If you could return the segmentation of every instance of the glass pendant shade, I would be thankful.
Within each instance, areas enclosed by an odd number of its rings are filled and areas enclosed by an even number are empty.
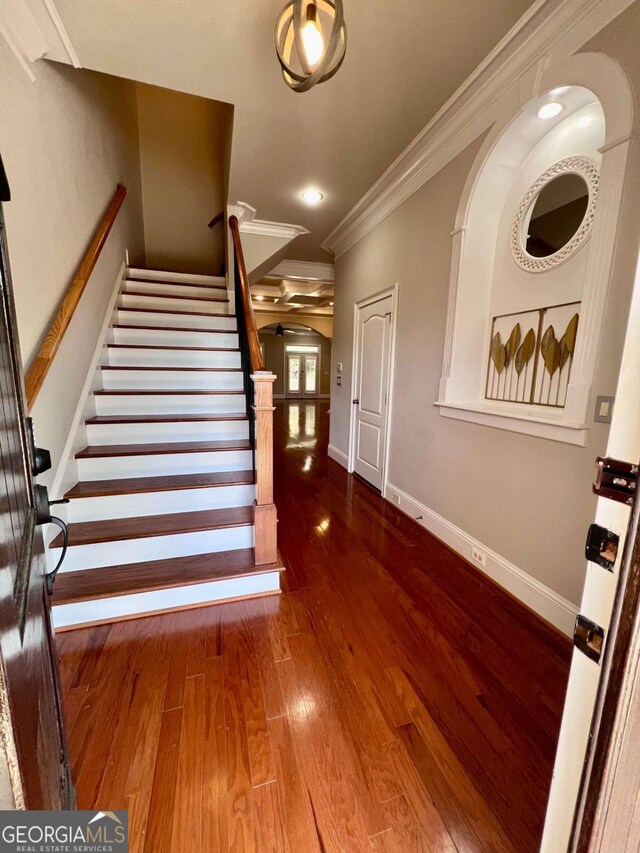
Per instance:
[[[281,12],[276,25],[276,49],[284,80],[291,89],[298,92],[308,91],[315,85],[331,78],[340,68],[345,56],[347,36],[343,12],[342,0],[290,0]]]

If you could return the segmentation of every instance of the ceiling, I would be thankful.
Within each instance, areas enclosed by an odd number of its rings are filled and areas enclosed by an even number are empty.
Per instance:
[[[533,2],[528,0],[344,0],[349,40],[345,62],[335,78],[302,95],[291,91],[282,80],[274,49],[274,25],[284,0],[241,3],[236,0],[134,0],[54,0],[83,67],[232,103],[235,111],[229,202],[245,201],[257,208],[260,218],[303,225],[311,233],[297,238],[286,253],[289,258],[319,261],[330,260],[321,245],[322,241]],[[302,189],[314,185],[326,196],[320,206],[308,209],[300,199]]]
[[[284,314],[293,321],[295,315],[333,317],[334,283],[330,282],[295,280],[265,278],[251,286],[252,301],[255,312],[264,312]]]

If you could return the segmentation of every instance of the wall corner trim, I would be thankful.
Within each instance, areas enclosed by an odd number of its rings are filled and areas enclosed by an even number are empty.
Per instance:
[[[321,245],[337,259],[359,241],[497,120],[510,88],[538,63],[539,75],[547,66],[543,59],[556,61],[573,54],[635,1],[629,0],[537,0],[455,92],[415,138],[325,239]]]
[[[329,457],[346,469],[348,469],[348,455],[333,445],[329,444],[327,452]]]
[[[235,205],[228,206],[228,215],[236,215],[239,221],[239,228],[242,233],[255,234],[262,236],[274,237],[292,240],[298,236],[310,233],[308,229],[300,225],[264,220],[256,218],[257,209],[245,202],[238,201]]]
[[[455,551],[467,561],[471,563],[471,551],[475,548],[481,550],[486,556],[486,567],[476,567],[541,617],[567,636],[572,636],[578,607],[495,552],[457,526],[392,484],[387,482],[384,488],[384,498],[398,508]],[[399,500],[392,499],[392,495],[397,496]]]
[[[73,67],[78,68],[82,67],[79,57],[72,43],[61,17],[53,0],[42,0],[53,25]]]

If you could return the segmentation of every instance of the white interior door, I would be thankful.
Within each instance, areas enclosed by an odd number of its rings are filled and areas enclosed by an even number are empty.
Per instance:
[[[573,817],[576,805],[602,669],[600,665],[574,648],[568,687],[541,850],[545,853],[558,853],[569,849]],[[640,274],[637,274],[626,334],[624,350],[606,453],[611,458],[636,464],[640,459],[640,294]],[[599,498],[595,518],[597,524],[620,537],[617,554],[612,572],[592,562],[587,563],[587,572],[580,611],[583,616],[605,629],[604,653],[613,639],[609,636],[612,623],[625,537],[631,514],[630,506],[605,498]]]
[[[286,397],[298,397],[302,396],[302,360],[303,358],[301,354],[287,354],[286,359]]]
[[[318,397],[319,391],[318,385],[319,381],[319,357],[315,354],[308,354],[303,356],[303,396],[310,397]]]
[[[358,308],[356,383],[356,396],[354,402],[354,471],[378,489],[382,489],[387,422],[387,404],[391,347],[391,338],[393,297],[389,296]]]

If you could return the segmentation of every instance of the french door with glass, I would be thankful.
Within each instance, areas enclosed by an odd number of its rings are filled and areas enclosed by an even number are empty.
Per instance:
[[[312,354],[302,353],[287,353],[286,360],[286,397],[318,397],[319,393],[319,358],[317,353]]]

